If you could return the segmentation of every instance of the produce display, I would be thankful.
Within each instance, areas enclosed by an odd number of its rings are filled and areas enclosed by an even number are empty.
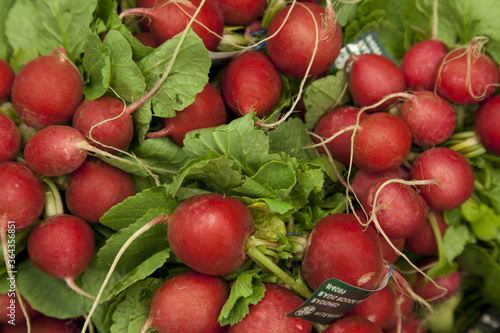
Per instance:
[[[484,333],[500,331],[500,20],[500,9],[495,0],[362,0],[356,1],[296,0],[0,0],[0,240],[3,263],[0,267],[0,332],[199,333],[236,332],[375,332]]]

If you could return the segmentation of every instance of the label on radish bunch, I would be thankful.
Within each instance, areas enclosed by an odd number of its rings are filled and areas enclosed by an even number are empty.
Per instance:
[[[351,55],[355,55],[366,54],[370,53],[382,55],[394,61],[393,57],[390,54],[384,46],[378,34],[372,31],[368,31],[357,38],[350,43],[341,48],[339,55],[336,60],[332,67],[334,69],[344,69],[347,61]],[[346,71],[349,71],[349,65],[346,69]]]
[[[310,297],[298,308],[287,314],[288,317],[297,318],[306,320],[323,325],[329,325],[336,320],[342,317],[348,312],[357,304],[361,302],[367,297],[373,293],[384,288],[388,282],[392,272],[391,267],[382,280],[377,289],[373,290],[367,290],[356,287],[334,278],[324,281]]]

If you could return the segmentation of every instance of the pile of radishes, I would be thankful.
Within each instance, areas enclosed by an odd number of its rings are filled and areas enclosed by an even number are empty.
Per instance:
[[[76,18],[62,17],[69,24],[60,31],[62,37],[87,35],[77,42],[42,39],[34,53],[16,43],[15,32],[7,29],[0,66],[0,241],[5,267],[0,270],[0,332],[282,332],[447,332],[475,319],[457,320],[466,307],[500,306],[494,277],[500,278],[500,208],[497,184],[500,178],[500,82],[498,62],[486,52],[487,36],[475,36],[465,45],[452,45],[432,36],[409,45],[399,60],[376,53],[353,52],[342,69],[334,66],[343,46],[349,43],[344,34],[355,20],[357,4],[338,4],[331,1],[189,0],[90,1],[78,11],[61,0],[53,1],[61,7],[32,4],[28,13],[18,4],[11,4],[7,21],[39,12],[46,18],[70,10],[82,23],[76,29]],[[372,293],[326,325],[291,315],[327,280],[334,278]],[[488,264],[491,274],[477,268],[477,262]]]

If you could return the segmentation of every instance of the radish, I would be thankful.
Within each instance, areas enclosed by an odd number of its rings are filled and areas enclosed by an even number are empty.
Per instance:
[[[380,227],[389,238],[405,238],[409,237],[413,234],[425,223],[427,216],[427,205],[425,201],[413,187],[397,182],[391,182],[391,178],[385,177],[377,180],[371,184],[362,200],[363,207],[372,218],[376,218]]]
[[[15,73],[13,69],[7,61],[0,57],[0,103],[9,100],[11,96],[11,90],[13,82],[15,77]]]
[[[296,3],[286,7],[278,12],[271,21],[267,33],[268,37],[267,44],[267,49],[269,56],[278,69],[286,75],[296,78],[302,78],[306,75],[315,76],[325,72],[335,61],[340,52],[342,44],[342,32],[331,6],[327,9],[315,3]],[[308,67],[312,61],[310,69]]]
[[[384,329],[384,333],[428,333],[424,326],[424,321],[418,317],[415,313],[411,313],[409,316],[402,321],[401,326],[396,325],[396,326],[386,329]]]
[[[495,155],[500,156],[500,131],[498,130],[500,125],[499,121],[500,109],[500,95],[496,95],[481,104],[475,115],[474,122],[474,129],[480,144]]]
[[[255,304],[250,304],[248,314],[239,322],[229,328],[229,333],[258,333],[262,332],[271,333],[280,333],[285,332],[289,333],[312,332],[312,322],[297,318],[287,317],[287,313],[293,311],[303,304],[304,300],[292,291],[276,284],[264,283],[266,290],[263,298]]]
[[[461,286],[462,282],[462,277],[461,272],[457,270],[444,276],[437,277],[433,278],[434,283],[424,283],[425,279],[422,274],[418,273],[417,274],[415,281],[413,285],[413,290],[421,297],[427,300],[429,303],[434,304],[438,303],[450,298],[453,295],[458,292]]]
[[[324,329],[323,333],[382,333],[382,331],[379,327],[369,320],[365,318],[360,316],[351,315],[347,315],[332,323],[325,331]]]
[[[136,0],[136,7],[141,8],[152,8],[157,2],[161,2],[163,0]],[[149,17],[145,16],[144,16],[140,18],[139,23],[141,27],[144,32],[150,32],[149,25],[151,21]]]
[[[231,273],[243,265],[247,258],[246,249],[247,242],[253,231],[253,218],[248,209],[236,199],[220,194],[211,193],[197,195],[184,200],[170,217],[168,221],[168,241],[173,253],[185,264],[193,270],[210,275],[223,275]]]
[[[138,39],[143,45],[148,46],[153,48],[157,48],[159,45],[154,38],[151,32],[141,32],[139,33],[134,34],[134,37]]]
[[[403,92],[405,89],[405,83],[403,74],[401,70],[395,63],[385,56],[372,53],[368,54],[353,55],[351,59],[351,70],[349,76],[349,90],[356,105],[360,107],[368,107],[380,102],[388,95]],[[397,98],[391,98],[375,107],[366,108],[366,111],[373,112],[385,110],[397,102]]]
[[[388,324],[396,305],[396,300],[394,292],[390,284],[387,284],[385,287],[368,296],[360,303],[355,305],[346,315],[349,316],[359,316],[369,320],[380,328],[384,328]]]
[[[101,216],[113,206],[121,202],[131,196],[135,195],[135,190],[131,175],[103,161],[93,157],[88,157],[82,165],[68,176],[66,182],[66,190],[65,195],[66,203],[70,211],[75,215],[90,223],[98,223]]]
[[[390,316],[383,329],[390,329],[397,326],[400,322],[402,322],[407,319],[413,312],[415,301],[405,290],[405,288],[402,284],[410,287],[408,282],[403,278],[399,275],[395,275],[393,279],[391,279],[389,283],[394,293],[395,301],[394,311]]]
[[[358,121],[359,108],[352,106],[345,106],[334,109],[328,112],[320,118],[315,127],[314,133],[321,137],[326,141],[326,147],[330,152],[334,159],[347,166],[349,165],[351,157],[351,139],[353,130],[347,130],[348,127],[356,125]],[[359,122],[367,116],[365,112],[359,115]],[[318,147],[318,151],[323,154],[325,153],[324,147]],[[312,137],[313,142],[319,143],[320,139],[316,137]],[[329,140],[334,134],[335,138]]]
[[[41,271],[49,276],[64,280],[69,287],[82,295],[92,298],[95,298],[82,290],[75,284],[74,279],[81,274],[89,266],[94,254],[95,241],[93,231],[87,222],[75,216],[63,214],[48,217],[34,227],[30,233],[28,239],[27,248],[29,256],[35,266]]]
[[[412,253],[423,257],[430,256],[436,253],[438,249],[436,238],[429,219],[431,214],[435,216],[439,231],[442,236],[443,236],[448,226],[444,221],[442,211],[431,211],[428,216],[426,222],[413,235],[407,238],[405,244],[405,248]]]
[[[53,318],[53,317],[42,316],[33,322],[32,328],[32,332],[43,333],[76,333],[81,331],[80,325],[73,320],[69,319],[64,320],[64,319]]]
[[[5,294],[0,294],[0,327],[4,324],[11,326],[14,326],[26,323],[26,318],[21,310],[19,301],[18,300],[18,296],[14,295],[14,293],[10,292]],[[32,320],[39,318],[42,314],[36,310],[34,310],[26,300],[22,297],[24,306],[29,319]],[[10,324],[15,321],[15,325]],[[0,333],[2,331],[0,328]]]
[[[84,83],[80,73],[76,67],[68,57],[64,48],[60,47],[53,50],[50,54],[38,57],[25,64],[17,74],[12,85],[11,99],[14,107],[21,117],[22,122],[32,127],[39,129],[50,125],[65,124],[70,121],[77,107],[81,102],[83,98]]]
[[[21,139],[20,134],[18,128],[14,122],[7,116],[0,113],[0,134],[1,132],[0,141],[0,163],[15,160],[21,148]]]
[[[248,51],[238,56],[229,62],[222,75],[221,84],[221,91],[225,102],[232,111],[239,116],[247,114],[250,112],[255,112],[257,117],[262,118],[271,113],[279,99],[281,91],[281,79],[278,71],[269,58],[265,55],[256,51]]]
[[[453,103],[469,105],[478,103],[486,100],[493,95],[497,88],[499,83],[499,70],[495,61],[489,56],[481,52],[486,39],[477,37],[472,40],[468,46],[456,49],[447,53],[437,66],[434,74],[435,84],[435,91],[440,95]]]
[[[384,267],[380,245],[377,238],[368,234],[353,215],[342,213],[330,215],[320,220],[314,227],[308,239],[301,266],[304,279],[310,288],[316,290],[326,279],[336,278],[344,282],[360,288],[372,290],[377,288],[384,274]],[[352,260],[353,256],[357,260]]]
[[[217,89],[212,83],[208,82],[202,91],[196,95],[194,102],[181,111],[176,112],[175,117],[167,118],[161,118],[161,121],[164,126],[162,130],[155,132],[149,132],[145,137],[152,138],[166,136],[168,135],[172,140],[180,146],[183,146],[183,141],[187,133],[193,130],[202,128],[215,127],[227,123],[227,110],[221,95]]]
[[[206,48],[211,51],[215,50],[220,41],[224,26],[224,20],[222,12],[219,6],[215,0],[188,0],[184,1],[176,0],[159,0],[150,8],[133,8],[125,10],[120,14],[120,18],[129,15],[140,15],[150,17],[149,29],[153,35],[157,43],[161,44],[183,31],[194,14],[200,8],[192,27],[193,31],[201,38]]]
[[[412,142],[410,130],[404,121],[400,118],[392,114],[384,112],[379,112],[370,114],[359,123],[359,126],[355,132],[354,137],[353,163],[358,167],[372,173],[379,173],[388,171],[399,167],[405,159],[410,150]]]
[[[416,186],[421,190],[420,194],[425,200],[428,206],[435,210],[449,210],[457,208],[464,203],[473,193],[475,179],[470,165],[465,157],[459,153],[451,149],[444,147],[436,147],[427,150],[420,154],[414,162],[410,172],[410,178],[417,180],[433,180],[437,182],[437,185],[420,185]]]
[[[434,89],[434,73],[437,66],[440,61],[448,52],[446,45],[442,42],[436,39],[428,39],[412,45],[403,56],[401,63],[401,69],[403,73],[406,85],[408,89],[417,91],[424,90],[430,91]]]
[[[379,233],[380,244],[381,242],[381,244],[383,260],[390,264],[396,262],[398,258],[399,260],[400,254],[396,252],[386,239],[381,235]],[[405,244],[407,239],[403,238],[389,238],[390,241],[401,253],[404,249]]]
[[[358,169],[354,175],[353,179],[351,180],[350,185],[352,190],[359,199],[363,198],[370,185],[375,181],[383,177],[388,177],[394,179],[401,179],[408,180],[408,171],[401,167],[384,172],[380,173],[371,173],[363,169]]]
[[[224,332],[225,328],[220,326],[217,321],[220,312],[229,295],[230,289],[228,285],[221,277],[202,274],[194,271],[188,271],[167,279],[155,293],[151,302],[149,318],[141,332],[145,332],[151,326],[155,328],[159,333],[215,333]]]
[[[267,0],[216,0],[223,13],[224,23],[227,25],[234,25],[238,26],[241,25],[246,26],[258,19],[263,13],[266,8],[267,4]]]
[[[426,91],[422,90],[414,93],[412,96],[403,102],[400,108],[400,117],[407,123],[412,135],[412,142],[417,145],[423,147],[429,147],[439,145],[448,139],[454,132],[456,125],[456,116],[453,107],[445,100],[436,94],[430,91]]]

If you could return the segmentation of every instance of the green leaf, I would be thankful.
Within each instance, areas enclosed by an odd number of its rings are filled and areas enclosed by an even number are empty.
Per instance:
[[[255,236],[260,239],[265,239],[273,242],[277,241],[277,233],[278,231],[284,234],[286,233],[286,227],[284,221],[279,218],[274,211],[272,211],[266,203],[260,202],[247,206],[252,216],[254,221],[255,231]]]
[[[32,1],[26,0],[16,0],[8,13],[5,23],[5,34],[9,43],[14,51],[18,49],[28,49],[39,46],[36,37],[37,31],[38,29],[36,15],[37,11],[35,6]]]
[[[165,186],[159,186],[144,191],[126,199],[122,202],[114,206],[100,218],[100,222],[104,225],[116,231],[126,227],[134,223],[146,214],[150,209],[161,208],[165,209],[166,212],[172,213],[178,205],[176,200],[167,197]]]
[[[317,152],[313,149],[305,149],[302,147],[312,144],[311,136],[307,133],[307,129],[303,122],[298,118],[292,118],[281,124],[272,131],[269,132],[270,146],[270,150],[274,152],[283,152],[294,158],[310,161],[317,157]]]
[[[86,99],[93,100],[102,96],[108,89],[111,79],[111,59],[110,57],[111,51],[109,47],[103,44],[98,36],[94,34],[89,34],[86,40],[84,48],[83,65],[85,76],[84,94]]]
[[[305,119],[306,129],[312,130],[322,116],[333,108],[346,104],[349,100],[349,95],[345,93],[345,91],[347,84],[347,78],[344,71],[339,71],[334,75],[329,75],[323,78],[315,80],[312,84],[307,87],[303,98],[306,109]]]
[[[78,317],[84,314],[85,310],[83,297],[79,295],[68,287],[63,280],[51,277],[43,273],[34,266],[31,260],[27,259],[19,265],[18,272],[16,279],[20,292],[24,296],[31,307],[47,316],[63,319],[73,318]]]
[[[7,39],[5,32],[6,28],[6,20],[8,16],[10,9],[14,4],[16,0],[0,0],[0,8],[2,8],[2,11],[0,11],[0,58],[4,59],[4,60],[8,61],[12,52],[12,47],[8,44]]]
[[[132,58],[132,50],[130,45],[120,32],[111,29],[106,35],[103,44],[111,51],[110,55],[111,63],[111,72],[110,85],[118,96],[128,102],[134,102],[142,98],[146,90],[146,83],[141,71]]]
[[[265,286],[261,281],[257,272],[247,271],[240,274],[232,286],[230,294],[228,299],[224,305],[219,316],[218,320],[221,325],[233,325],[242,320],[245,315],[249,312],[248,306],[251,304],[255,304],[264,297],[265,290]]]
[[[163,83],[161,89],[152,97],[153,111],[156,116],[163,117],[171,117],[175,116],[175,111],[183,110],[195,100],[195,95],[202,91],[208,80],[208,75],[211,63],[208,52],[204,46],[202,40],[190,29],[183,43],[167,78]],[[180,41],[180,33],[159,46],[155,51],[150,53],[139,61],[137,63],[147,82],[151,88],[163,75],[172,59],[175,49]]]
[[[444,246],[444,252],[450,263],[457,257],[461,255],[467,245],[475,243],[476,239],[469,228],[465,225],[450,225],[446,230],[443,238]]]

